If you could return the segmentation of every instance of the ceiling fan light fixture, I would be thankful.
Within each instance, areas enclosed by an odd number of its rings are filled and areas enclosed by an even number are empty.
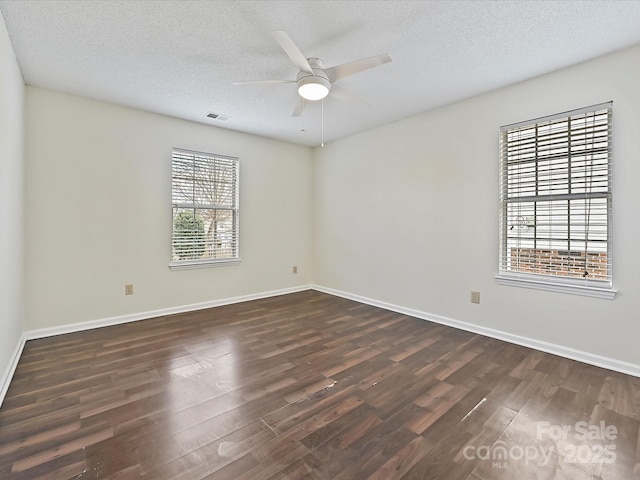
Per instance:
[[[325,78],[318,76],[309,76],[298,79],[298,92],[302,98],[312,101],[320,100],[324,98],[329,94],[330,86],[330,82]]]

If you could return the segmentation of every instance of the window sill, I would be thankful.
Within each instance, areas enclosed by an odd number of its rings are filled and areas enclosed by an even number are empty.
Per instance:
[[[521,276],[503,275],[504,274],[495,276],[497,284],[517,287],[534,289],[553,292],[571,294],[603,299],[613,300],[618,291],[610,287],[604,287],[589,285],[579,285],[560,282],[552,282],[546,279],[526,278]]]
[[[169,264],[169,268],[173,271],[174,270],[183,270],[203,268],[237,265],[241,263],[241,259],[237,258],[238,259],[230,259],[210,261],[202,261],[180,262],[173,262]]]

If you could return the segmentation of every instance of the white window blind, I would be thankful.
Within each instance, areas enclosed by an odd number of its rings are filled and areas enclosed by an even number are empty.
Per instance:
[[[499,278],[526,279],[541,284],[571,285],[595,289],[612,287],[611,228],[611,183],[612,103],[599,105],[522,123],[500,127],[500,196],[501,208],[500,227]]]
[[[232,263],[239,261],[239,231],[238,208],[239,162],[237,158],[178,149],[172,151],[172,200],[173,222],[171,267],[190,266],[204,266],[209,264]]]

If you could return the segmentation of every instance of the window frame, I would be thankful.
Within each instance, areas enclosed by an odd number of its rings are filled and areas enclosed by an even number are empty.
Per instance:
[[[614,299],[617,292],[613,287],[612,264],[612,175],[612,101],[500,127],[499,172],[499,230],[498,273],[495,278],[498,284],[609,299]],[[576,225],[571,219],[572,202],[589,202],[589,207],[584,207],[580,214],[586,217],[584,243],[589,244],[591,201],[598,196],[600,200],[600,215],[606,210],[606,279],[579,278],[555,258],[548,261],[550,274],[539,273],[540,266],[526,265],[533,271],[511,270],[513,248],[510,244],[510,237],[521,239],[520,234],[509,235],[510,222],[509,205],[533,205],[533,215],[524,216],[523,228],[534,228],[534,233],[526,239],[536,244],[538,237],[537,226],[540,204],[548,203],[550,209],[555,209],[558,203],[566,201],[567,223],[556,223],[563,214],[550,213],[546,224],[551,233],[566,228],[566,236],[559,239],[569,245],[576,240],[571,235],[571,227]],[[581,146],[584,159],[580,167],[572,167],[572,155],[578,156],[574,150],[581,144],[571,136],[576,135],[571,123],[582,116],[599,112],[606,110],[606,171],[603,175],[601,164],[597,175],[591,170],[587,176],[586,169],[587,162],[592,169],[594,164],[593,142],[589,151],[586,144],[587,126],[585,121],[585,131]],[[556,173],[547,173],[547,184],[539,177],[538,168],[544,161],[551,163],[549,159],[539,155],[537,129],[567,119],[567,133],[560,138],[567,141],[566,162],[562,161],[563,155],[559,155],[561,161],[549,168],[549,172],[559,164],[566,169],[566,185],[555,177]],[[536,128],[536,136],[533,142],[535,154],[522,160],[513,154],[514,149],[519,153],[525,150],[507,136],[511,133]],[[522,163],[526,167],[535,169],[534,180],[519,171],[516,176],[508,170],[516,162]],[[571,193],[572,180],[578,177],[579,168],[583,168],[580,174],[584,184],[582,193],[575,194]],[[515,184],[518,189],[527,181],[535,193],[522,194],[519,189],[515,194],[510,179],[515,177]],[[606,175],[606,192],[595,193],[591,186],[592,179],[598,179],[602,190],[602,178]],[[575,253],[572,248],[556,252],[558,256],[571,256]],[[552,189],[557,185],[570,188],[566,192],[555,194]],[[557,247],[546,247],[546,253],[553,255]],[[593,251],[585,246],[584,255],[586,265],[588,253]],[[535,256],[537,251],[535,245],[532,250]],[[592,125],[592,137],[596,130]],[[540,193],[546,187],[547,193]],[[522,249],[518,246],[518,256]],[[538,249],[545,251],[545,246]]]
[[[239,158],[173,147],[171,154],[171,249],[169,268],[175,270],[235,265],[241,263],[239,234],[240,230],[239,209]],[[231,254],[220,258],[193,258],[181,260],[175,260],[175,224],[176,212],[186,210],[206,210],[231,212]],[[231,182],[227,182],[231,189],[230,198],[225,204],[206,203],[197,199],[195,180],[192,194],[191,202],[176,202],[176,196],[182,196],[177,192],[176,181],[176,163],[181,161],[183,165],[190,156],[192,161],[194,170],[193,177],[196,177],[195,171],[196,165],[205,166],[206,173],[222,171],[223,173],[231,176]],[[212,252],[216,252],[213,240],[209,243],[204,239],[202,248],[209,248]],[[210,178],[211,186],[203,187],[217,190]]]

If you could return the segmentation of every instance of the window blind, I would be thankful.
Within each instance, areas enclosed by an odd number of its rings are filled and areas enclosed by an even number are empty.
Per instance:
[[[239,201],[238,184],[239,178],[239,162],[237,158],[178,149],[172,149],[172,200],[173,222],[171,265],[220,263],[239,259],[238,205]]]
[[[611,286],[611,189],[612,102],[535,120],[502,127],[500,128],[500,237],[499,272],[554,282],[604,286]]]

